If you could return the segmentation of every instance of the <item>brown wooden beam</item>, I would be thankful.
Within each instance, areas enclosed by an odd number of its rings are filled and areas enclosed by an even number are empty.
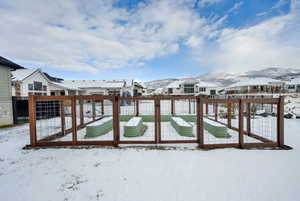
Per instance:
[[[32,146],[36,146],[37,139],[36,130],[36,102],[33,95],[31,95],[30,93],[28,102],[29,106],[29,118],[30,134],[30,145]]]

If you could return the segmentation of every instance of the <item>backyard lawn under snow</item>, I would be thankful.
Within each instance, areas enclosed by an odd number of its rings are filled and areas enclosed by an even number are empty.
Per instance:
[[[155,200],[159,201],[170,200],[175,201],[208,200],[234,200],[239,201],[252,200],[259,201],[278,200],[293,201],[300,200],[300,119],[285,120],[285,143],[295,148],[291,150],[252,150],[224,149],[207,151],[187,149],[167,150],[152,150],[141,148],[124,148],[120,149],[106,148],[78,149],[55,149],[23,150],[24,145],[29,143],[28,125],[7,129],[0,129],[0,196],[1,200],[23,201],[70,200],[86,201],[84,200],[127,201]]]

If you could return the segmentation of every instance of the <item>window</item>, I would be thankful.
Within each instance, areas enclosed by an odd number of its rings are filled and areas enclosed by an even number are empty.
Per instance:
[[[33,84],[28,84],[28,90],[33,90]]]
[[[168,88],[168,92],[169,94],[173,94],[173,88]]]
[[[194,84],[185,84],[184,87],[184,93],[194,93]]]
[[[45,85],[43,85],[43,91],[47,91],[47,86]]]
[[[62,96],[66,95],[65,94],[65,91],[61,91],[60,94]]]
[[[44,96],[47,96],[47,93],[43,93]]]
[[[201,92],[205,92],[206,90],[206,88],[202,87],[200,87],[199,90]]]
[[[288,85],[288,89],[295,89],[295,85]]]
[[[50,92],[50,94],[51,96],[55,96],[55,92],[51,91],[53,92]]]
[[[36,82],[35,80],[34,85],[34,90],[38,91],[42,91],[42,82]]]
[[[116,90],[109,90],[108,93],[110,95],[120,95],[120,91]]]
[[[35,92],[34,95],[42,95],[42,93]]]
[[[216,95],[216,90],[210,90],[210,95]]]

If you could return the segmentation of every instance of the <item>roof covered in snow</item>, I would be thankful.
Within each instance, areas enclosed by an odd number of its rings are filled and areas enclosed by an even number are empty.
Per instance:
[[[286,82],[282,81],[273,79],[271,78],[261,77],[259,78],[246,78],[240,81],[229,86],[228,88],[239,87],[247,86],[251,86],[268,85],[272,85],[270,84],[277,85],[283,84]]]
[[[167,85],[166,88],[178,88],[181,86],[178,86],[184,82],[181,80],[177,80],[175,81],[174,81]]]
[[[125,87],[125,86],[127,82],[123,80],[114,80],[110,81],[104,80],[66,80],[61,83],[62,84],[68,87],[85,88],[120,88]]]
[[[16,69],[18,70],[12,71],[12,80],[15,81],[21,81],[28,77],[37,71],[39,71],[39,69]]]
[[[212,82],[200,81],[197,85],[197,86],[202,87],[216,87],[214,88],[221,87],[216,83]]]

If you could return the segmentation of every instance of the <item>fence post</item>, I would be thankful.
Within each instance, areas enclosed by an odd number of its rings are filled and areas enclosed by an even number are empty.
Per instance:
[[[277,105],[277,142],[279,147],[285,146],[284,145],[284,98],[285,97],[281,96],[279,97],[279,101]]]
[[[233,127],[231,126],[232,112],[232,103],[230,102],[228,102],[227,107],[227,120],[228,128],[229,128]]]
[[[77,144],[77,121],[76,117],[77,119],[76,108],[76,100],[77,102],[76,96],[72,96],[71,99],[72,115],[72,144],[75,145]]]
[[[114,96],[113,101],[113,125],[114,141],[114,146],[117,147],[119,143],[120,137],[120,131],[119,127],[120,129],[119,114],[120,116],[119,111],[119,98],[118,96]]]
[[[204,105],[206,105],[206,115],[208,115],[208,102]]]
[[[251,104],[249,103],[247,103],[247,134],[249,135],[251,132]]]
[[[136,112],[136,116],[139,116],[139,101],[137,100],[135,100]]]
[[[243,137],[244,129],[243,120],[244,104],[242,99],[240,99],[239,102],[239,144],[240,148],[243,148],[244,140],[244,135]]]
[[[189,114],[191,114],[191,103],[190,99],[188,99],[189,107]]]
[[[203,103],[202,99],[198,97],[197,100],[197,106],[196,104],[197,110],[197,140],[199,144],[199,148],[203,148],[204,143],[203,128],[204,130],[203,121]]]
[[[61,100],[60,103],[60,109],[61,123],[61,134],[64,135],[65,135],[65,117],[64,104],[64,100]]]
[[[82,127],[84,123],[84,113],[83,104],[83,100],[79,100],[80,108],[80,127]]]
[[[174,105],[175,107],[174,103],[174,99],[171,99],[171,115],[174,116],[175,112],[175,110]]]
[[[160,106],[160,99],[155,99],[155,142],[158,143],[161,141],[161,121]]]
[[[96,118],[96,111],[95,104],[95,100],[92,100],[92,117],[94,122]]]
[[[103,117],[104,114],[104,100],[101,100],[101,113]]]
[[[215,112],[214,110],[215,114],[215,121],[218,121],[218,103],[215,103],[214,106]]]
[[[30,145],[32,146],[36,146],[37,139],[36,132],[36,103],[33,95],[31,94],[29,94],[29,112],[30,134]]]

